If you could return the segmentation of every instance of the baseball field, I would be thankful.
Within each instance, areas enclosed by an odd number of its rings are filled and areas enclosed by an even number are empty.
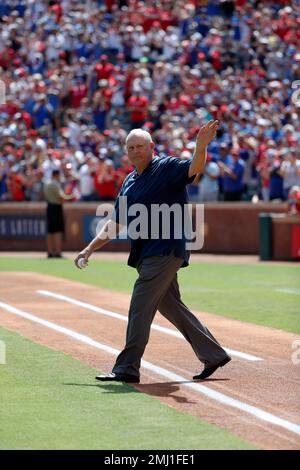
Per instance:
[[[1,254],[0,259],[0,361],[1,389],[0,412],[0,449],[191,449],[300,449],[300,299],[299,266],[291,263],[259,263],[255,258],[230,258],[199,256],[192,257],[191,266],[180,271],[179,278],[183,300],[208,327],[234,359],[226,367],[219,369],[208,381],[192,382],[192,376],[203,368],[190,347],[173,326],[157,312],[144,358],[140,384],[100,383],[94,380],[95,375],[111,371],[116,356],[124,345],[130,294],[136,275],[134,270],[126,266],[126,254],[97,253],[87,269],[79,270],[74,267],[71,254],[65,259],[45,259],[44,254]]]

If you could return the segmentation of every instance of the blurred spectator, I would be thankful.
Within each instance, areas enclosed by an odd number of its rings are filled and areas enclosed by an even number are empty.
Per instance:
[[[300,161],[297,156],[294,150],[286,150],[284,160],[281,165],[280,170],[280,174],[283,178],[283,190],[284,200],[287,200],[289,192],[292,186],[300,186]]]
[[[147,119],[149,102],[147,97],[141,93],[140,89],[134,90],[132,95],[127,102],[127,106],[130,112],[131,128],[142,128]]]
[[[231,154],[226,158],[225,163],[219,161],[219,166],[224,179],[223,185],[224,189],[224,201],[240,201],[242,198],[243,188],[243,184],[244,162],[240,158],[238,149],[232,149]]]
[[[17,165],[14,165],[7,174],[7,189],[9,194],[9,198],[11,201],[15,201],[20,202],[25,200],[25,181],[23,175],[21,175],[19,169]]]
[[[65,164],[63,168],[64,182],[63,187],[64,191],[67,196],[73,196],[68,199],[68,200],[74,202],[80,200],[81,196],[79,189],[79,178],[75,174],[73,170],[72,164],[70,162]]]
[[[280,173],[281,162],[276,153],[270,149],[269,152],[269,156],[271,160],[269,166],[269,199],[272,200],[278,199],[283,201],[283,179]]]
[[[47,96],[44,94],[42,94],[38,96],[36,104],[33,106],[32,113],[33,118],[34,122],[36,128],[40,128],[46,124],[52,123],[51,124],[53,127],[53,122],[54,110],[51,104],[47,101]]]
[[[26,200],[31,201],[43,201],[43,173],[41,169],[35,169],[32,164],[28,164],[25,173],[25,183],[24,181],[25,189],[25,194]]]
[[[208,154],[207,161],[203,175],[200,183],[199,190],[199,202],[214,202],[218,201],[219,193],[218,179],[220,175],[220,169],[217,163],[211,160],[212,157]]]
[[[107,159],[103,161],[103,163],[100,168],[98,167],[95,180],[95,187],[98,194],[98,198],[101,200],[112,200],[116,198],[117,192],[117,181],[113,163],[111,160]]]
[[[92,201],[94,198],[95,189],[94,186],[94,177],[96,165],[96,158],[89,152],[85,157],[85,163],[80,167],[79,172],[79,188],[81,196],[81,201]]]
[[[288,210],[289,214],[294,215],[300,214],[300,186],[292,186],[289,191],[288,196]]]
[[[8,166],[7,162],[3,161],[0,161],[0,201],[5,201],[9,199],[9,195],[7,182],[8,178]]]

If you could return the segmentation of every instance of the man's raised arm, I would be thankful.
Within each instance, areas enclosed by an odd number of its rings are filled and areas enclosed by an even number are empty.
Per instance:
[[[192,161],[189,170],[188,176],[191,177],[197,174],[203,173],[205,167],[207,152],[207,148],[208,144],[212,141],[216,134],[217,129],[220,121],[215,120],[211,120],[205,125],[201,127],[197,135],[196,145]]]

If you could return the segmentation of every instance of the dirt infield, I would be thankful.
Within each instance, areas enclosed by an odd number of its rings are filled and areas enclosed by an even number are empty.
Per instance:
[[[300,392],[299,366],[293,365],[291,358],[293,352],[292,343],[299,336],[278,330],[249,324],[206,313],[195,312],[225,347],[260,357],[262,361],[250,361],[234,356],[232,362],[223,369],[219,369],[211,379],[201,383],[205,388],[232,398],[246,405],[250,405],[299,426]],[[182,381],[170,381],[156,370],[142,369],[141,384],[134,386],[139,390],[150,395],[172,407],[192,414],[211,423],[227,429],[263,449],[300,449],[300,437],[296,433],[281,426],[269,423],[247,412],[222,403],[216,398],[212,398],[186,386],[193,374],[200,371],[202,367],[188,344],[180,338],[168,335],[163,331],[152,330],[144,359],[159,367],[186,378]],[[72,305],[64,300],[40,295],[36,289],[42,289],[66,296],[126,316],[130,298],[127,294],[119,293],[53,277],[31,273],[0,273],[0,301],[35,316],[87,336],[97,342],[118,350],[123,348],[127,322],[88,310],[81,305]],[[8,329],[18,332],[31,340],[68,354],[104,372],[110,371],[115,359],[114,355],[84,343],[62,333],[0,308],[0,325]],[[174,328],[158,313],[154,324],[169,328]],[[9,344],[7,353],[9,361]]]

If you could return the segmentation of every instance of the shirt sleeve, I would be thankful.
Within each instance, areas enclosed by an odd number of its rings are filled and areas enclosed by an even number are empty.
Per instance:
[[[190,170],[191,160],[181,160],[176,157],[169,157],[168,164],[166,170],[166,175],[171,185],[180,189],[184,188],[188,184],[192,183],[195,177],[195,174],[191,177],[188,176],[189,168]]]

